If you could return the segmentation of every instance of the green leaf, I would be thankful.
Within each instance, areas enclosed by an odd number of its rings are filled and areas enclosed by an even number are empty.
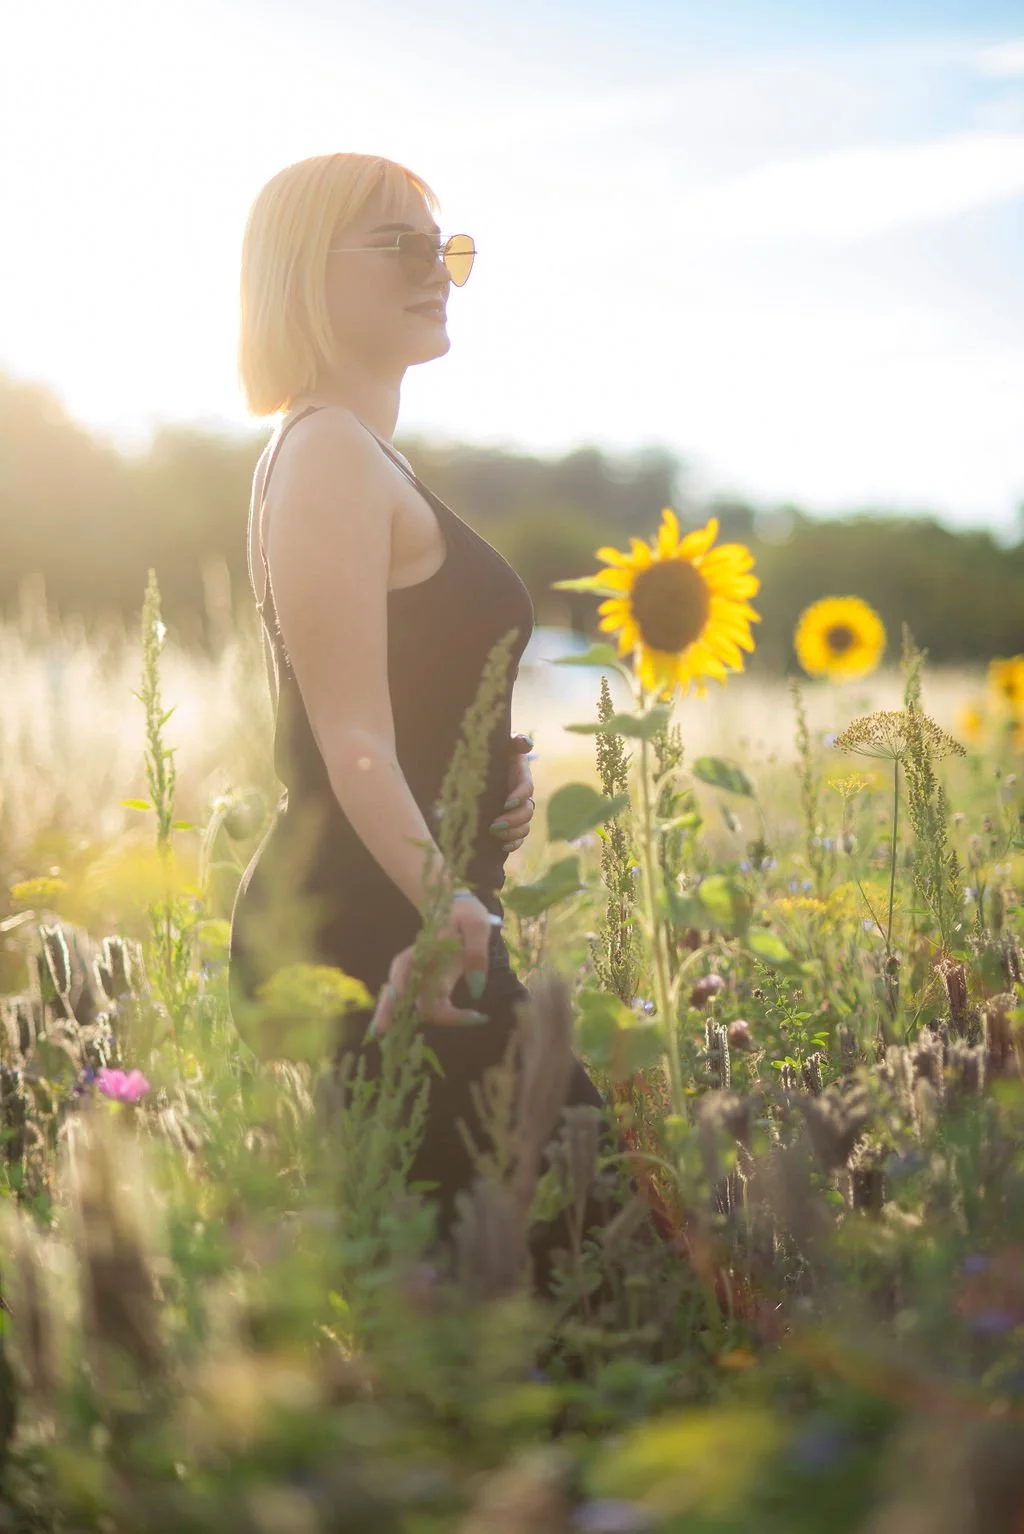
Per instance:
[[[612,597],[621,597],[623,593],[620,587],[613,586],[601,580],[598,575],[561,580],[550,583],[551,589],[581,592],[587,592]]]
[[[571,724],[563,726],[567,731],[584,734],[620,735],[629,738],[650,739],[665,728],[670,718],[672,709],[670,704],[656,704],[645,714],[613,714],[606,722]]]
[[[615,647],[607,643],[596,643],[583,653],[576,653],[554,658],[548,663],[556,665],[595,666],[612,665],[619,669],[624,669],[624,659],[619,656]]]
[[[676,817],[656,822],[657,827],[661,832],[666,833],[681,830],[695,829],[703,823],[703,818],[698,811],[688,811]]]
[[[191,831],[196,829],[195,823],[185,821],[173,821],[171,828],[172,830],[183,831]]]
[[[536,916],[560,901],[584,888],[579,877],[579,858],[573,855],[556,862],[535,882],[501,890],[501,899],[504,907],[521,916]]]
[[[696,759],[691,768],[692,774],[701,781],[726,791],[750,797],[754,796],[754,787],[741,768],[716,757],[706,756]]]
[[[732,1405],[692,1408],[644,1420],[621,1431],[591,1461],[586,1472],[586,1489],[591,1497],[639,1502],[653,1517],[652,1521],[661,1527],[667,1519],[686,1518],[686,1527],[717,1527],[728,1517],[730,1527],[740,1527],[734,1519],[768,1465],[777,1458],[787,1433],[780,1414],[760,1405]]]
[[[640,1017],[613,995],[600,990],[584,989],[577,996],[580,1013],[577,1029],[577,1046],[590,1062],[617,1081],[626,1079],[637,1072],[657,1065],[665,1051],[661,1028]]]
[[[120,801],[121,806],[124,807],[144,811],[151,811],[154,807],[149,801],[140,799],[125,799]]]
[[[741,831],[742,827],[741,822],[738,817],[728,804],[724,802],[720,802],[719,807],[722,818],[726,826],[732,833],[737,834]]]
[[[683,895],[668,889],[663,891],[658,903],[663,915],[675,926],[723,931],[726,935],[737,936],[745,932],[749,923],[751,911],[749,899],[736,881],[723,875],[709,875],[703,879],[699,887]]]
[[[746,933],[743,940],[745,948],[763,962],[777,969],[799,971],[801,966],[778,936],[767,928],[759,927],[752,927]]]
[[[613,798],[606,797],[586,783],[571,783],[562,786],[551,795],[547,808],[548,836],[551,841],[571,841],[610,819],[630,804],[630,795],[621,793]]]

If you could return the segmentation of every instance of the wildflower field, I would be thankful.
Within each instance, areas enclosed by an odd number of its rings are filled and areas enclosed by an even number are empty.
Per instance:
[[[823,592],[794,632],[794,677],[773,691],[773,749],[715,749],[708,723],[756,644],[758,580],[743,546],[716,544],[716,524],[684,534],[668,511],[651,542],[597,550],[602,569],[561,585],[597,596],[600,643],[564,661],[604,673],[588,716],[563,719],[564,761],[538,754],[538,810],[527,845],[507,865],[505,939],[532,1001],[522,1012],[523,1071],[495,1071],[482,1092],[492,1131],[461,1209],[451,1262],[433,1244],[430,1202],[406,1178],[432,1067],[407,996],[384,1040],[380,1084],[329,1070],[336,1025],[365,989],[339,971],[293,964],[276,975],[264,1002],[289,1027],[281,1059],[256,1060],[228,1015],[224,959],[232,897],[277,796],[258,637],[241,628],[214,673],[225,728],[196,725],[198,671],[168,643],[153,577],[141,608],[137,675],[119,699],[126,638],[81,630],[67,655],[53,635],[0,631],[6,674],[26,677],[0,704],[0,1531],[393,1531],[397,1534],[643,1533],[1022,1534],[1024,1515],[1024,656],[1001,656],[954,696],[907,631],[893,637],[857,595]],[[454,883],[465,860],[500,654],[487,666],[442,795],[440,846]],[[552,1299],[534,1299],[527,1281],[530,1229],[567,1216]],[[557,1109],[573,1048],[603,1088],[608,1110]],[[414,975],[436,962],[450,882],[423,923]],[[595,1200],[613,1212],[588,1230]]]

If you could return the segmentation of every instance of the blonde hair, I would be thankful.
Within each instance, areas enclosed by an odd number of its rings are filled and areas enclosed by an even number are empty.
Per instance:
[[[404,165],[382,157],[353,153],[338,153],[307,158],[281,169],[259,192],[249,212],[242,243],[238,377],[247,406],[253,415],[266,416],[287,411],[295,397],[316,389],[323,364],[330,364],[334,343],[326,299],[327,252],[333,237],[358,217],[373,193],[380,188],[386,215],[397,210],[411,185],[419,192],[436,218],[439,201],[428,185]]]

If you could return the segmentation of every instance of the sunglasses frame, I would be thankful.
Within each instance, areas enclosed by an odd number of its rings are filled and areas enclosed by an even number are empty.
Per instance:
[[[379,251],[396,253],[409,264],[415,261],[418,265],[423,265],[423,259],[404,249],[402,242],[410,243],[410,237],[418,241],[430,240],[434,260],[440,259],[454,285],[461,287],[468,281],[477,252],[474,238],[461,232],[448,236],[443,245],[435,242],[435,236],[421,230],[404,230],[397,234],[395,244],[358,247],[329,247],[328,254]],[[447,259],[452,243],[457,239],[469,239],[472,245],[470,269],[460,283],[457,279],[448,264]]]

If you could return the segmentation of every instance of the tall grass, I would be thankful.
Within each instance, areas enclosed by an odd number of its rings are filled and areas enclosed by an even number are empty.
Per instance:
[[[608,731],[562,759],[537,730],[538,815],[529,843],[508,867],[506,939],[532,996],[522,1015],[523,1066],[488,1073],[479,1096],[490,1129],[450,1247],[438,1244],[430,1201],[406,1184],[433,1068],[408,1016],[387,1035],[390,1065],[376,1084],[318,1052],[260,1063],[238,1040],[225,1005],[224,908],[276,795],[258,646],[251,631],[226,636],[216,660],[187,659],[162,635],[154,584],[136,638],[8,629],[1,636],[13,683],[0,707],[4,966],[0,992],[0,1525],[20,1529],[560,1531],[585,1530],[1014,1530],[1024,1509],[1024,1033],[1022,789],[1007,753],[942,754],[962,683],[932,677],[908,635],[900,668],[869,690],[734,686],[701,711],[684,706],[641,742]],[[487,675],[443,791],[453,868],[472,817],[474,761],[489,724]],[[330,1025],[351,999],[343,977],[292,972],[292,1003]],[[604,1088],[609,1110],[557,1112],[574,1044]],[[547,1301],[530,1293],[529,1236],[559,1215],[565,1222]],[[892,730],[899,715],[899,762],[855,760],[837,748]],[[432,963],[439,932],[426,920],[419,959]],[[591,716],[607,727],[612,695],[601,686]]]

